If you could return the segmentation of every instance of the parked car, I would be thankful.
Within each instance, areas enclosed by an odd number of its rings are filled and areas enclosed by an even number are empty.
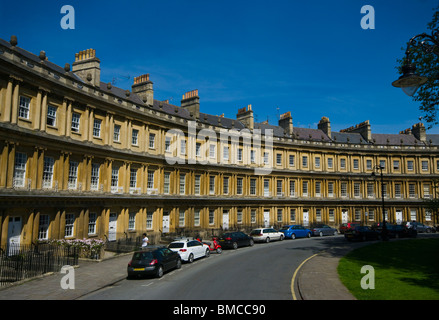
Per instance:
[[[409,228],[413,228],[414,229],[419,233],[428,233],[435,232],[436,230],[430,226],[426,225],[422,223],[416,222],[409,222],[405,225]]]
[[[128,277],[130,278],[136,276],[150,275],[154,275],[157,277],[162,277],[165,272],[172,269],[177,268],[177,269],[181,268],[181,259],[179,254],[172,251],[165,247],[147,247],[140,251],[134,253],[131,260],[128,264],[127,269]]]
[[[168,248],[172,251],[178,253],[183,261],[191,263],[196,259],[203,257],[210,257],[210,250],[208,245],[204,244],[197,240],[179,240],[181,241],[176,241],[169,243]]]
[[[380,233],[374,230],[367,226],[357,226],[346,231],[345,232],[344,237],[349,241],[358,240],[362,241],[371,240],[376,240],[380,237]]]
[[[412,228],[408,228],[404,225],[400,225],[386,224],[388,238],[404,238],[415,237],[417,236],[417,232],[416,230]]]
[[[231,248],[236,249],[241,246],[252,246],[254,245],[254,241],[252,237],[242,232],[227,232],[222,234],[219,238],[219,242],[222,248]]]
[[[311,228],[312,235],[315,236],[319,236],[321,237],[327,235],[337,235],[338,233],[337,229],[336,229],[324,224],[318,224]]]
[[[280,240],[282,241],[285,237],[284,233],[276,230],[272,228],[259,228],[251,231],[250,236],[253,237],[254,241],[257,242],[269,242],[272,240]]]
[[[360,226],[360,223],[354,223],[350,222],[348,223],[342,223],[339,228],[339,232],[342,234],[343,234],[348,230],[355,227]]]
[[[311,236],[311,231],[303,226],[301,225],[285,225],[278,231],[280,231],[284,234],[286,238],[290,238],[293,239],[300,237],[306,237],[310,238]]]

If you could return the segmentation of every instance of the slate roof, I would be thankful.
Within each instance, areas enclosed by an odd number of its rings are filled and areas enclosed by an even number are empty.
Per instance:
[[[415,136],[408,134],[372,134],[372,142],[377,145],[399,145],[410,146],[419,145],[423,144],[423,142],[415,138]]]
[[[66,74],[73,78],[77,81],[79,82],[83,82],[82,79],[75,74],[71,71],[66,73],[66,72],[63,67],[61,67],[55,64],[48,60],[44,60],[44,65],[45,65],[51,70],[57,73]],[[41,63],[41,59],[36,55],[28,51],[17,46],[16,45],[13,50],[32,62],[36,64],[40,64]],[[10,49],[12,49],[13,47],[9,42],[4,40],[0,38],[0,45],[4,46]]]
[[[269,129],[273,130],[274,137],[282,137],[303,140],[359,144],[392,145],[399,145],[408,146],[423,145],[424,143],[411,134],[372,134],[372,141],[365,140],[360,133],[346,132],[332,132],[330,139],[322,130],[317,129],[294,127],[292,137],[281,127],[263,122],[254,124],[254,129],[260,129],[262,134]],[[199,117],[197,121],[208,125],[230,129],[242,130],[246,127],[238,120],[200,112]],[[189,120],[197,120],[184,108],[154,99],[152,109]],[[140,97],[131,91],[127,96],[127,90],[114,86],[108,87],[107,83],[100,82],[100,90],[106,93],[110,93],[121,99],[129,101],[136,105],[142,106],[146,106]],[[31,63],[40,64],[41,60],[38,56],[17,46],[14,47],[7,41],[0,39],[0,45],[12,50],[21,55]],[[76,81],[84,83],[82,79],[72,72],[65,72],[64,68],[57,65],[48,60],[44,60],[44,65],[50,70],[56,73],[69,76]],[[426,144],[439,145],[439,134],[427,134]]]
[[[303,128],[297,127],[298,128],[293,128],[293,132],[295,136],[295,138],[299,139],[308,140],[319,141],[330,142],[331,140],[322,130],[318,129]]]
[[[360,133],[356,133],[338,132],[331,132],[331,136],[333,140],[334,141],[340,143],[344,143],[363,144],[369,144],[369,142],[364,139]]]

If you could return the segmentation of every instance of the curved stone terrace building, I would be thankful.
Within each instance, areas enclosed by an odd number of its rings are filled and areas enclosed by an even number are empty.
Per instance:
[[[15,36],[10,41],[0,40],[0,248],[10,243],[30,244],[36,240],[98,238],[111,240],[142,235],[145,231],[157,241],[165,234],[200,234],[206,237],[226,229],[248,230],[253,227],[292,224],[308,225],[319,222],[337,227],[344,222],[358,222],[369,225],[382,221],[381,180],[372,176],[376,166],[383,167],[385,211],[386,220],[393,223],[415,220],[429,224],[437,223],[423,207],[423,199],[434,196],[434,182],[439,176],[439,135],[429,135],[421,122],[397,134],[375,134],[368,121],[338,132],[332,132],[329,119],[323,116],[316,129],[294,127],[290,112],[281,115],[277,126],[255,122],[251,105],[237,110],[236,120],[201,112],[198,89],[185,93],[179,106],[154,99],[153,83],[148,74],[135,77],[131,92],[100,81],[100,61],[92,48],[76,54],[74,63],[61,67],[50,62],[43,51],[36,55],[19,47]]]

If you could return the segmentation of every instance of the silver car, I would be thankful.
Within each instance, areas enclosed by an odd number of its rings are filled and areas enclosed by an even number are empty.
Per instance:
[[[252,239],[256,242],[269,242],[272,240],[278,240],[282,241],[285,237],[283,233],[276,230],[272,228],[259,228],[251,231],[250,236],[254,238]]]
[[[313,236],[321,236],[319,237],[330,235],[337,235],[338,233],[337,229],[331,227],[327,225],[321,224],[317,225],[315,225],[311,230]]]

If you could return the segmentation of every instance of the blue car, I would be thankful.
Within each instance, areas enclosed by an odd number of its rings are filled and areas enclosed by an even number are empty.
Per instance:
[[[284,225],[279,231],[284,233],[285,237],[288,238],[294,239],[300,237],[306,237],[310,238],[312,234],[310,230],[301,225]]]

